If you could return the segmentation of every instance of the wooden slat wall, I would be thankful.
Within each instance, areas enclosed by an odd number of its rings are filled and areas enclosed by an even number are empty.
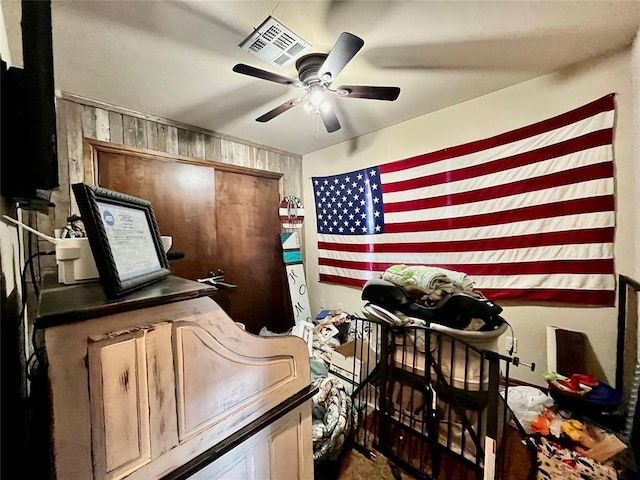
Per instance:
[[[60,186],[52,194],[52,202],[56,204],[49,215],[38,214],[36,229],[52,236],[55,228],[63,228],[70,213],[78,213],[75,201],[70,194],[70,184],[83,181],[83,138],[88,138],[214,161],[284,174],[281,184],[281,197],[290,195],[302,198],[302,173],[301,156],[271,149],[195,127],[191,128],[185,125],[139,113],[123,108],[113,107],[93,101],[80,99],[64,93],[57,100],[57,131],[59,174]],[[41,251],[51,250],[51,245],[46,243],[39,246]]]

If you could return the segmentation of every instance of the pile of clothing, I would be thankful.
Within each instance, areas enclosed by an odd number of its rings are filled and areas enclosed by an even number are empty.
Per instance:
[[[417,324],[427,325],[435,323],[462,330],[495,330],[505,322],[500,316],[502,308],[487,298],[479,291],[474,289],[474,283],[465,273],[428,266],[409,266],[401,264],[393,266],[384,271],[380,279],[368,280],[362,291],[362,299],[391,313],[388,317],[389,322],[400,325]]]
[[[282,333],[274,333],[265,328],[260,331],[260,336],[298,335],[310,344],[310,365],[312,385],[317,387],[318,391],[312,398],[312,433],[314,462],[320,462],[326,460],[337,460],[343,451],[343,447],[357,419],[353,416],[358,414],[352,409],[352,400],[342,381],[334,376],[329,376],[329,367],[331,363],[331,356],[334,349],[349,338],[350,323],[347,314],[339,310],[333,311],[326,310],[320,313],[314,322],[306,328],[297,328],[306,326],[299,324],[290,331]]]
[[[337,460],[343,451],[344,444],[357,420],[353,416],[357,414],[352,407],[352,400],[342,380],[333,376],[329,376],[329,370],[333,349],[350,339],[349,332],[350,326],[349,315],[341,310],[324,310],[317,315],[314,322],[312,355],[311,361],[312,382],[319,390],[312,400],[313,404],[312,415],[312,429],[314,461]]]

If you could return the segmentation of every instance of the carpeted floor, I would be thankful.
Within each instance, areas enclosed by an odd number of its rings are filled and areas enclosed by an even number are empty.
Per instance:
[[[342,480],[372,480],[376,479],[387,480],[411,480],[415,478],[396,466],[380,453],[376,452],[374,458],[369,458],[357,451],[352,449],[347,454],[343,460],[337,479]]]
[[[412,480],[416,477],[409,475],[378,452],[371,459],[354,449],[348,449],[344,454],[340,460],[333,462],[325,462],[320,465],[316,465],[315,472],[315,480]]]
[[[371,459],[352,448],[345,451],[341,459],[334,462],[327,462],[316,466],[315,480],[412,480],[416,478],[407,473],[377,451]],[[498,462],[499,472],[496,478],[503,480],[527,480],[531,477],[534,460],[531,453],[521,441],[522,439],[518,431],[513,428],[507,428],[505,432],[504,455],[502,463]],[[476,476],[473,471],[456,462],[446,461],[442,466],[439,479],[466,480],[475,480]]]

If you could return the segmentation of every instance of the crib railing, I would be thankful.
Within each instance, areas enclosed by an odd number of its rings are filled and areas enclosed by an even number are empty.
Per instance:
[[[354,413],[353,445],[368,456],[378,451],[418,478],[438,479],[442,469],[459,472],[447,478],[501,478],[500,451],[505,427],[510,418],[506,402],[511,358],[497,353],[497,337],[493,350],[490,342],[480,342],[481,348],[448,331],[444,332],[436,328],[391,325],[383,320],[351,316],[351,335],[364,340],[360,357],[369,367],[367,372],[354,372],[354,389],[352,394]]]

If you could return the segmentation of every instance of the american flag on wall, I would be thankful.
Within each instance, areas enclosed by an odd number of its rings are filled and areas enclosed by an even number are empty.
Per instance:
[[[550,119],[490,138],[390,163],[342,174],[313,178],[317,224],[320,281],[360,287],[369,279],[379,277],[384,270],[395,264],[435,266],[466,273],[475,283],[475,288],[493,300],[546,301],[609,306],[615,303],[615,283],[613,253],[615,214],[613,166],[614,93],[584,106]]]

